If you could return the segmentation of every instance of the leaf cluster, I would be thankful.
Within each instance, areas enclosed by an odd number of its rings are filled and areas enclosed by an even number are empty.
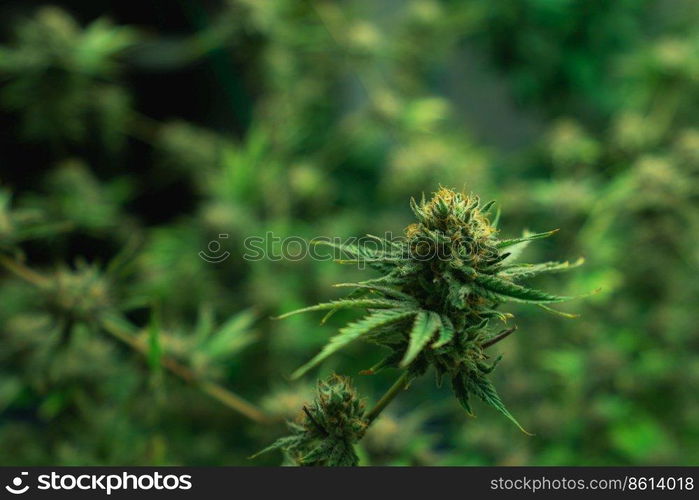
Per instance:
[[[38,10],[36,16],[18,24],[14,46],[0,48],[0,80],[5,82],[0,98],[5,106],[21,113],[22,127],[25,135],[33,139],[56,141],[80,141],[85,139],[90,125],[103,125],[104,140],[113,144],[121,130],[130,107],[130,97],[119,85],[111,83],[119,71],[118,56],[135,43],[138,38],[134,30],[128,27],[113,25],[105,19],[97,19],[83,30],[67,12],[55,7],[45,7]]]
[[[523,279],[545,273],[567,270],[583,262],[550,262],[531,264],[515,264],[511,248],[519,250],[530,241],[551,236],[555,231],[525,235],[519,238],[499,239],[496,225],[487,216],[494,202],[482,204],[478,196],[463,194],[443,187],[428,201],[410,202],[417,221],[405,229],[405,237],[399,241],[380,239],[381,247],[377,249],[339,246],[351,258],[343,262],[365,263],[383,274],[380,278],[341,285],[355,288],[348,297],[291,312],[283,316],[308,311],[360,308],[368,310],[364,317],[343,327],[316,356],[298,370],[293,376],[301,376],[329,356],[356,339],[363,339],[389,349],[390,353],[368,372],[374,372],[387,367],[407,369],[413,379],[433,367],[439,384],[444,376],[450,380],[457,399],[470,415],[469,395],[475,395],[501,412],[519,426],[503,404],[487,376],[493,370],[500,358],[492,360],[485,350],[514,330],[494,331],[489,327],[492,320],[507,320],[510,315],[497,309],[506,301],[542,305],[570,300],[574,297],[556,295],[519,284]]]
[[[325,380],[318,380],[315,400],[310,404],[303,407],[303,412],[297,421],[288,423],[292,435],[281,438],[254,456],[278,449],[283,450],[289,464],[305,466],[358,466],[359,459],[354,449],[354,444],[362,438],[369,424],[364,416],[364,404],[359,398],[348,378],[337,375],[333,375]]]

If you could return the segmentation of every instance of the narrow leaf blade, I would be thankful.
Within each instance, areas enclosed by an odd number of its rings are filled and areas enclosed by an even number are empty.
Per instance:
[[[481,274],[476,277],[475,282],[483,288],[492,292],[502,299],[515,302],[530,303],[555,303],[567,301],[577,298],[572,296],[559,296],[538,290],[525,287],[514,283],[508,280],[494,276]]]
[[[416,316],[410,335],[409,345],[400,366],[404,368],[410,364],[419,354],[432,337],[441,324],[439,315],[430,311],[421,311]]]
[[[468,391],[473,393],[486,403],[500,412],[516,425],[521,431],[528,435],[533,435],[525,430],[512,414],[507,409],[498,394],[495,388],[487,377],[480,375],[470,375],[464,377]]]
[[[371,299],[365,298],[363,299],[343,299],[322,303],[288,312],[276,317],[276,319],[283,319],[293,315],[308,312],[339,309],[348,308],[393,308],[401,306],[401,303],[397,301],[382,299]]]
[[[450,320],[446,317],[441,317],[441,324],[439,330],[439,339],[432,344],[432,348],[438,348],[449,343],[453,339],[455,332],[453,325]]]
[[[351,323],[342,328],[336,336],[332,337],[329,341],[317,355],[308,362],[298,369],[292,375],[292,379],[297,379],[331,355],[353,341],[365,334],[377,328],[414,315],[417,311],[398,310],[400,311],[376,311],[357,321]]]
[[[465,384],[464,379],[460,374],[452,378],[452,388],[454,393],[457,400],[464,409],[469,416],[474,416],[469,400],[469,392]]]
[[[404,300],[411,303],[415,303],[415,299],[411,296],[393,288],[387,286],[362,283],[340,283],[332,286],[336,287],[353,287],[375,291],[396,299]]]
[[[526,264],[514,265],[506,267],[498,275],[516,279],[529,278],[540,274],[554,272],[563,272],[580,266],[584,263],[584,259],[581,258],[571,263],[567,261],[563,262],[556,262],[554,261],[536,264]]]
[[[558,229],[540,233],[534,233],[517,238],[501,240],[496,243],[496,248],[501,249],[506,248],[515,244],[534,240],[541,239],[548,237],[554,234],[560,230]]]

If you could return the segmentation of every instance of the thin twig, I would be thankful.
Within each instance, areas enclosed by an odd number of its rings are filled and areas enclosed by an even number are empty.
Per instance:
[[[518,328],[515,326],[511,327],[511,328],[504,330],[492,338],[483,343],[482,343],[481,347],[484,349],[489,347],[499,342],[514,332]]]
[[[387,391],[376,404],[372,409],[368,411],[365,417],[369,424],[370,425],[390,403],[396,396],[406,388],[408,381],[410,377],[408,371],[406,370]]]
[[[162,365],[173,374],[185,381],[197,387],[214,399],[254,421],[267,424],[273,422],[273,418],[248,401],[215,383],[202,379],[188,367],[180,363],[171,357],[163,356],[160,361]],[[147,356],[149,349],[145,342],[122,328],[114,322],[107,319],[100,321],[103,329],[138,352]]]
[[[229,408],[258,423],[268,424],[276,422],[274,418],[241,397],[213,382],[202,379],[189,368],[171,357],[163,356],[160,361],[163,366],[174,375],[197,387],[203,392]],[[146,343],[109,318],[100,318],[100,325],[104,330],[136,351],[147,356],[149,349]],[[0,265],[17,276],[39,287],[45,287],[50,283],[50,279],[32,270],[21,263],[0,255]]]
[[[30,283],[40,287],[45,287],[50,283],[49,279],[39,274],[17,261],[9,258],[3,255],[0,255],[0,264],[12,273]]]

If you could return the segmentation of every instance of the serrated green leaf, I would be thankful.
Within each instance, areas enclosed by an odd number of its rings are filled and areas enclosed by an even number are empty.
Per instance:
[[[377,328],[408,317],[417,313],[416,312],[403,310],[389,311],[382,310],[374,312],[357,321],[351,323],[342,328],[336,336],[332,337],[329,341],[317,355],[297,370],[292,375],[292,380],[302,376],[309,370],[334,353],[361,336]]]
[[[412,329],[409,336],[409,345],[407,350],[400,365],[403,368],[409,365],[419,354],[432,337],[436,331],[440,328],[441,324],[440,316],[432,311],[420,311],[416,316]]]
[[[404,247],[400,244],[394,241],[384,238],[370,234],[367,234],[367,238],[368,237],[380,242],[389,246],[393,249],[395,250],[402,251]]]
[[[331,241],[319,240],[321,241],[312,241],[313,246],[326,246],[334,249],[344,253],[350,256],[355,258],[364,257],[376,257],[376,255],[354,244],[341,244],[335,243]]]
[[[489,365],[483,362],[478,362],[477,364],[480,371],[484,374],[490,374],[496,367],[502,359],[504,355],[498,355],[493,362]]]
[[[482,309],[477,312],[479,316],[487,319],[492,318],[496,318],[505,323],[510,319],[514,317],[512,313],[505,313],[492,309]]]
[[[376,291],[392,297],[396,299],[401,299],[411,304],[415,304],[416,300],[412,296],[390,287],[379,285],[375,285],[363,283],[340,283],[332,286],[336,287],[353,287]]]
[[[333,450],[337,447],[338,443],[335,439],[327,439],[322,441],[309,452],[305,456],[301,457],[299,461],[301,465],[311,465],[319,463],[324,463],[330,460],[333,454]]]
[[[327,466],[340,467],[352,467],[357,466],[359,462],[359,458],[351,444],[341,441],[336,444],[336,445],[331,452],[327,462]]]
[[[577,297],[568,296],[558,296],[538,290],[525,287],[514,283],[508,280],[494,276],[489,275],[479,274],[474,281],[483,288],[492,292],[504,300],[526,303],[554,303],[568,301]]]
[[[372,375],[378,373],[387,367],[397,367],[399,363],[403,356],[403,353],[400,351],[393,351],[392,353],[385,357],[380,361],[370,368],[359,373],[366,375]]]
[[[517,260],[528,246],[530,242],[528,241],[522,241],[524,242],[517,243],[507,247],[506,253],[508,253],[506,257],[500,261],[500,264],[505,264],[509,262],[513,262]]]
[[[350,256],[350,258],[339,258],[334,261],[343,264],[368,264],[369,266],[382,272],[389,272],[391,267],[404,259],[398,257],[394,257],[394,252],[383,250],[376,251],[373,249],[366,248],[353,244],[340,244],[323,240],[312,242],[317,246],[328,246]]]
[[[193,336],[197,344],[201,344],[210,336],[213,331],[214,325],[214,318],[213,309],[210,304],[201,304],[199,308],[196,323],[194,327]]]
[[[580,317],[580,314],[568,313],[559,310],[548,307],[542,304],[537,304],[538,306],[539,307],[548,312],[568,319],[576,319]]]
[[[364,263],[371,264],[394,264],[406,260],[402,257],[361,257],[363,258],[345,259],[336,259],[335,262],[342,264],[360,264]]]
[[[282,314],[275,319],[283,319],[293,315],[308,312],[348,308],[396,308],[401,306],[401,302],[397,301],[382,299],[341,299],[303,308]]]
[[[351,291],[345,296],[345,300],[350,299],[357,298],[362,296],[363,290],[358,288]],[[325,324],[339,309],[335,308],[328,311],[323,317],[320,322],[321,325]]]
[[[296,436],[287,436],[280,438],[270,445],[249,457],[249,459],[254,459],[261,455],[274,450],[287,448],[296,444],[300,439]]]
[[[439,339],[432,344],[432,348],[436,349],[450,342],[453,338],[455,333],[453,325],[450,319],[445,316],[441,316],[441,323],[439,329]]]
[[[523,264],[507,266],[498,275],[516,279],[529,278],[541,274],[551,272],[560,272],[572,269],[581,265],[584,263],[584,259],[581,258],[572,263],[567,261],[563,262],[548,262],[536,264]]]
[[[201,351],[207,359],[214,360],[225,358],[241,350],[256,339],[250,328],[258,316],[253,310],[249,309],[236,314],[229,319],[218,329],[200,346]]]
[[[472,408],[471,408],[469,400],[469,392],[464,382],[464,378],[460,374],[452,377],[452,388],[454,393],[457,400],[464,409],[469,416],[473,416]]]
[[[464,375],[464,384],[468,392],[472,392],[487,404],[491,406],[503,414],[519,428],[523,432],[528,435],[533,435],[522,427],[512,414],[507,410],[490,380],[484,376],[474,374]]]
[[[501,216],[501,209],[502,208],[498,207],[495,215],[492,222],[491,223],[492,227],[497,229],[499,225],[499,223]]]
[[[498,241],[495,246],[499,249],[506,248],[519,243],[526,242],[534,240],[541,239],[548,237],[554,234],[560,230],[556,229],[546,232],[538,233],[534,233],[517,238],[507,239]]]
[[[496,202],[495,200],[491,200],[483,205],[480,209],[481,213],[486,214],[493,206]]]
[[[483,319],[477,323],[467,327],[465,330],[468,334],[469,333],[485,329],[487,326],[489,322],[489,318],[485,318]]]

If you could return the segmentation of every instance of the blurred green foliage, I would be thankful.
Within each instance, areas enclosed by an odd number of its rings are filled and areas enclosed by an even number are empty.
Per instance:
[[[4,265],[0,275],[0,464],[277,464],[273,453],[250,462],[247,458],[284,433],[283,426],[251,421],[210,396],[221,386],[260,406],[274,420],[293,417],[313,395],[314,379],[335,371],[353,375],[379,361],[366,346],[356,345],[334,356],[304,380],[289,383],[288,375],[326,342],[331,329],[309,316],[274,323],[269,316],[341,295],[331,283],[361,280],[359,270],[310,259],[244,261],[244,238],[272,233],[282,238],[398,233],[411,221],[408,199],[444,186],[469,189],[501,202],[503,238],[560,226],[559,234],[525,251],[529,262],[583,254],[587,266],[570,274],[565,291],[544,276],[533,284],[569,295],[602,287],[602,293],[564,309],[582,316],[572,321],[513,306],[519,330],[497,347],[507,355],[494,378],[503,400],[534,437],[527,437],[486,406],[471,420],[453,403],[449,388],[436,389],[430,379],[416,381],[373,426],[358,450],[362,464],[482,464],[543,465],[699,464],[699,340],[696,313],[699,217],[699,5],[691,0],[598,1],[542,0],[495,2],[435,0],[348,0],[175,2],[164,15],[183,20],[175,25],[99,2],[35,8],[32,2],[9,2],[3,7],[0,55],[0,249]],[[352,377],[359,393],[375,401],[393,381],[390,373]],[[214,240],[231,256],[217,264],[200,258]],[[329,321],[336,327],[355,317],[340,312]]]

